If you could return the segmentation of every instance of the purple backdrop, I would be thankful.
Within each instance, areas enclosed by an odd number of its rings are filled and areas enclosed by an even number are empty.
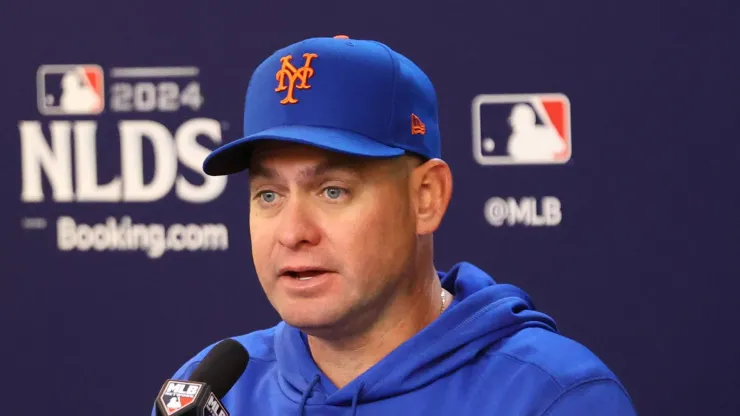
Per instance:
[[[519,285],[531,294],[538,308],[554,316],[564,334],[580,341],[597,353],[624,382],[641,415],[736,414],[739,379],[736,299],[738,290],[738,139],[738,2],[661,2],[654,0],[623,2],[436,2],[379,0],[371,2],[243,2],[237,4],[162,2],[101,4],[15,2],[4,7],[2,132],[6,145],[0,161],[2,204],[0,316],[5,369],[0,379],[8,398],[4,413],[22,415],[60,413],[122,415],[147,414],[162,382],[186,359],[213,341],[275,324],[277,320],[252,271],[245,178],[206,179],[197,171],[208,149],[240,136],[243,95],[253,68],[274,50],[303,38],[341,34],[383,41],[418,63],[435,83],[439,99],[444,157],[452,166],[455,182],[453,202],[436,240],[437,264],[442,270],[461,260],[472,261],[501,281]],[[541,127],[557,134],[568,149],[562,163],[514,163],[507,155],[508,117],[515,103],[528,104]],[[37,392],[31,386],[42,380],[55,388]],[[77,79],[87,81],[87,88],[65,87]]]

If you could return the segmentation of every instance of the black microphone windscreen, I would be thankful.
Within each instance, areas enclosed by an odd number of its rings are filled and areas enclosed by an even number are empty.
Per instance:
[[[221,400],[242,375],[246,368],[249,358],[248,352],[240,343],[232,339],[227,339],[214,346],[195,369],[190,378],[191,381],[198,381],[208,384],[218,399]]]

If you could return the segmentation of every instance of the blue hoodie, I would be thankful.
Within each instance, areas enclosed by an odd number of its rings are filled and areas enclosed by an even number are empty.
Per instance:
[[[324,376],[312,359],[304,333],[282,322],[272,328],[234,337],[249,351],[250,359],[244,374],[224,397],[223,402],[231,416],[306,415],[426,415],[544,415],[635,415],[629,396],[615,375],[587,348],[558,334],[553,319],[535,310],[527,294],[514,286],[496,283],[490,276],[471,264],[463,262],[456,265],[447,273],[439,273],[443,286],[456,297],[441,316],[356,379],[340,389]],[[214,344],[200,352],[177,371],[173,378],[186,380]]]

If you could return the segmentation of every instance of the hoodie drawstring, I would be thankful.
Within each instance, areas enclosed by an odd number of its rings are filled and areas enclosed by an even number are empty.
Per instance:
[[[299,416],[303,416],[307,400],[312,394],[313,389],[320,380],[320,375],[316,374],[306,390],[303,395],[301,401],[299,408]]]
[[[304,416],[305,406],[307,401],[312,395],[313,388],[317,385],[320,380],[320,375],[316,374],[306,390],[303,394],[299,408],[299,416]],[[363,380],[359,386],[353,397],[352,406],[352,416],[356,416],[358,403],[361,392],[365,384]]]
[[[358,388],[353,397],[352,408],[352,416],[356,416],[357,414],[357,405],[361,391],[364,386],[364,382],[365,381],[361,382]]]

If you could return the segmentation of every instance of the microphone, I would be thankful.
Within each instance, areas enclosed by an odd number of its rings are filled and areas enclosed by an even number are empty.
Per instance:
[[[248,352],[240,343],[232,339],[227,339],[214,346],[195,369],[188,380],[167,379],[157,396],[156,405],[156,416],[229,416],[228,412],[221,402],[221,400],[242,375],[246,368],[249,358]]]

